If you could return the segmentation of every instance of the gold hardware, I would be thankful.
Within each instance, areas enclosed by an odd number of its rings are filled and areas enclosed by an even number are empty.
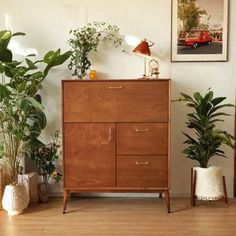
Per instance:
[[[135,129],[135,132],[147,132],[151,131],[147,128],[145,129]]]
[[[110,86],[107,88],[112,89],[122,89],[124,87],[120,86]]]
[[[112,128],[109,128],[108,135],[108,139],[110,143],[112,140],[112,135],[113,137],[112,132]]]
[[[140,162],[136,161],[135,164],[138,165],[147,165],[151,164],[151,163],[147,161],[145,162]]]

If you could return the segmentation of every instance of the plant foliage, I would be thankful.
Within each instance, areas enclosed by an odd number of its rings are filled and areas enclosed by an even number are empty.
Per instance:
[[[88,57],[90,52],[94,51],[96,52],[100,42],[110,43],[117,47],[122,44],[122,40],[119,36],[119,30],[118,26],[107,24],[104,22],[95,22],[91,23],[87,23],[84,27],[69,31],[74,36],[69,40],[69,44],[73,52],[68,68],[73,71],[72,75],[75,75],[82,79],[85,76],[91,65],[91,62]]]
[[[206,10],[203,10],[198,7],[196,3],[196,0],[179,0],[178,3],[178,18],[182,23],[183,28],[181,29],[184,31],[188,31],[199,28],[200,24],[200,19],[202,16],[203,15],[207,15],[207,14]],[[209,15],[208,18],[210,17]]]
[[[46,117],[43,110],[43,106],[41,101],[41,97],[38,93],[42,87],[42,83],[48,74],[49,70],[53,67],[62,64],[70,57],[71,53],[70,51],[61,54],[59,49],[56,51],[50,51],[44,56],[43,60],[33,61],[27,56],[21,61],[14,60],[12,51],[7,47],[13,37],[26,34],[19,32],[13,34],[7,30],[2,30],[0,33],[0,74],[2,78],[2,82],[0,84],[0,124],[1,140],[0,157],[9,170],[12,182],[16,181],[19,167],[20,161],[23,156],[23,146],[29,142],[33,142],[40,135],[41,131],[46,125]],[[39,64],[45,68],[43,70],[39,69]]]
[[[48,179],[48,177],[52,177],[57,181],[61,180],[62,176],[57,172],[55,162],[59,157],[60,156],[61,140],[60,132],[56,131],[53,135],[52,140],[50,143],[46,144],[38,140],[33,142],[32,145],[29,145],[30,149],[29,153],[31,158],[36,164],[40,175],[46,176]]]
[[[191,108],[193,112],[187,114],[188,122],[187,120],[186,124],[188,128],[194,131],[194,137],[184,132],[183,133],[187,139],[184,144],[188,145],[183,151],[187,158],[198,161],[200,165],[200,167],[207,168],[209,160],[214,156],[218,156],[225,157],[225,152],[221,149],[221,145],[224,144],[234,149],[234,142],[235,140],[233,136],[227,132],[217,128],[217,122],[223,122],[222,116],[229,116],[229,114],[222,111],[223,108],[228,107],[234,107],[233,104],[226,103],[222,103],[227,97],[214,97],[213,91],[208,91],[203,97],[199,92],[195,92],[193,97],[183,93],[181,93],[181,97],[178,101],[185,102],[186,105]]]

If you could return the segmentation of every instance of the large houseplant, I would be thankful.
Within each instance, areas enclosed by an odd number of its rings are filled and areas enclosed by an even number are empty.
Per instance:
[[[111,25],[104,22],[92,22],[94,23],[89,23],[82,27],[69,32],[73,35],[69,40],[69,44],[73,53],[71,57],[70,62],[68,68],[74,72],[71,73],[81,79],[85,78],[85,77],[91,65],[91,61],[89,59],[89,55],[92,51],[96,52],[99,44],[102,42],[110,43],[117,47],[122,44],[122,40],[119,34],[119,28],[115,25]]]
[[[220,198],[225,194],[222,185],[221,167],[209,167],[209,160],[212,158],[217,156],[222,157],[226,157],[223,149],[222,148],[222,144],[234,149],[234,137],[226,131],[219,128],[218,126],[219,122],[223,122],[222,116],[228,116],[229,114],[222,111],[223,108],[230,107],[234,107],[234,105],[227,103],[222,103],[227,97],[214,97],[213,91],[208,91],[205,95],[201,95],[199,92],[195,92],[192,96],[182,93],[181,94],[181,98],[178,100],[183,102],[193,110],[187,114],[187,119],[186,125],[192,132],[188,134],[183,132],[186,138],[184,144],[188,145],[183,151],[187,158],[189,158],[198,162],[200,167],[194,168],[197,172],[196,195],[200,200],[216,200]],[[220,178],[219,182],[219,186],[212,186],[212,182],[218,182],[211,175],[210,173],[214,174]],[[208,178],[210,182],[207,181]]]
[[[51,68],[62,64],[70,57],[71,53],[70,51],[61,54],[59,49],[56,51],[49,51],[42,60],[33,61],[29,59],[29,55],[21,61],[14,60],[13,53],[9,48],[9,44],[13,36],[24,35],[24,33],[18,33],[12,34],[9,30],[0,31],[0,73],[2,78],[2,82],[0,85],[0,126],[1,136],[0,155],[1,161],[7,168],[9,172],[11,185],[17,185],[17,176],[21,160],[24,156],[24,146],[29,142],[33,143],[37,138],[46,124],[46,117],[43,110],[43,106],[41,102],[41,98],[38,92],[42,87],[42,83],[48,74]],[[39,64],[42,69],[39,69]]]

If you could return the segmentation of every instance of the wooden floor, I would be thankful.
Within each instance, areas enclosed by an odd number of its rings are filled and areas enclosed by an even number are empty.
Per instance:
[[[178,198],[171,199],[171,205],[172,213],[167,214],[163,199],[155,198],[79,198],[73,198],[69,200],[68,207],[68,213],[62,214],[62,198],[53,198],[49,203],[43,204],[36,204],[29,207],[24,214],[13,217],[8,217],[5,211],[0,210],[0,236],[52,236],[56,235],[85,236],[121,236],[125,235],[130,236],[163,236],[161,235],[174,236],[235,236],[236,234],[236,200],[230,200],[228,208],[223,202],[197,202],[197,206],[193,207],[190,206],[190,199]]]

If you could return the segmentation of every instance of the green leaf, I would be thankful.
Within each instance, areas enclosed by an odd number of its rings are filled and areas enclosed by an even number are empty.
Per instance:
[[[54,56],[55,54],[55,52],[51,50],[52,51],[47,52],[44,57],[43,60],[44,62],[48,64],[49,62],[50,64],[50,62]]]
[[[195,92],[194,94],[194,98],[195,98],[197,102],[201,102],[203,98],[202,97],[200,93],[199,92]]]
[[[7,49],[7,47],[10,41],[12,36],[11,32],[7,30],[2,30],[4,31],[0,31],[0,49]]]
[[[47,66],[44,71],[44,78],[46,77],[48,73],[51,68],[62,64],[72,55],[72,52],[70,51],[68,51],[61,55],[58,54],[59,50],[56,50],[58,51],[54,54],[50,56],[48,56],[49,62]]]
[[[26,55],[26,57],[33,57],[38,55],[35,54],[30,54]]]
[[[15,32],[17,33],[13,33],[12,36],[25,36],[26,34],[22,32]]]
[[[5,85],[1,84],[0,85],[0,101],[1,101],[5,98],[10,96],[11,93]]]
[[[217,97],[213,99],[212,98],[211,104],[212,102],[213,106],[216,106],[217,105],[226,99],[226,97]]]
[[[32,61],[27,58],[25,58],[27,64],[30,70],[33,70],[39,68],[36,66],[35,65]]]
[[[9,49],[1,48],[0,46],[0,61],[5,62],[11,62],[12,60],[12,56],[13,58],[12,53]]]
[[[37,109],[42,110],[44,109],[43,105],[36,100],[35,98],[31,97],[26,97],[26,101],[27,99],[32,105],[34,107]]]

